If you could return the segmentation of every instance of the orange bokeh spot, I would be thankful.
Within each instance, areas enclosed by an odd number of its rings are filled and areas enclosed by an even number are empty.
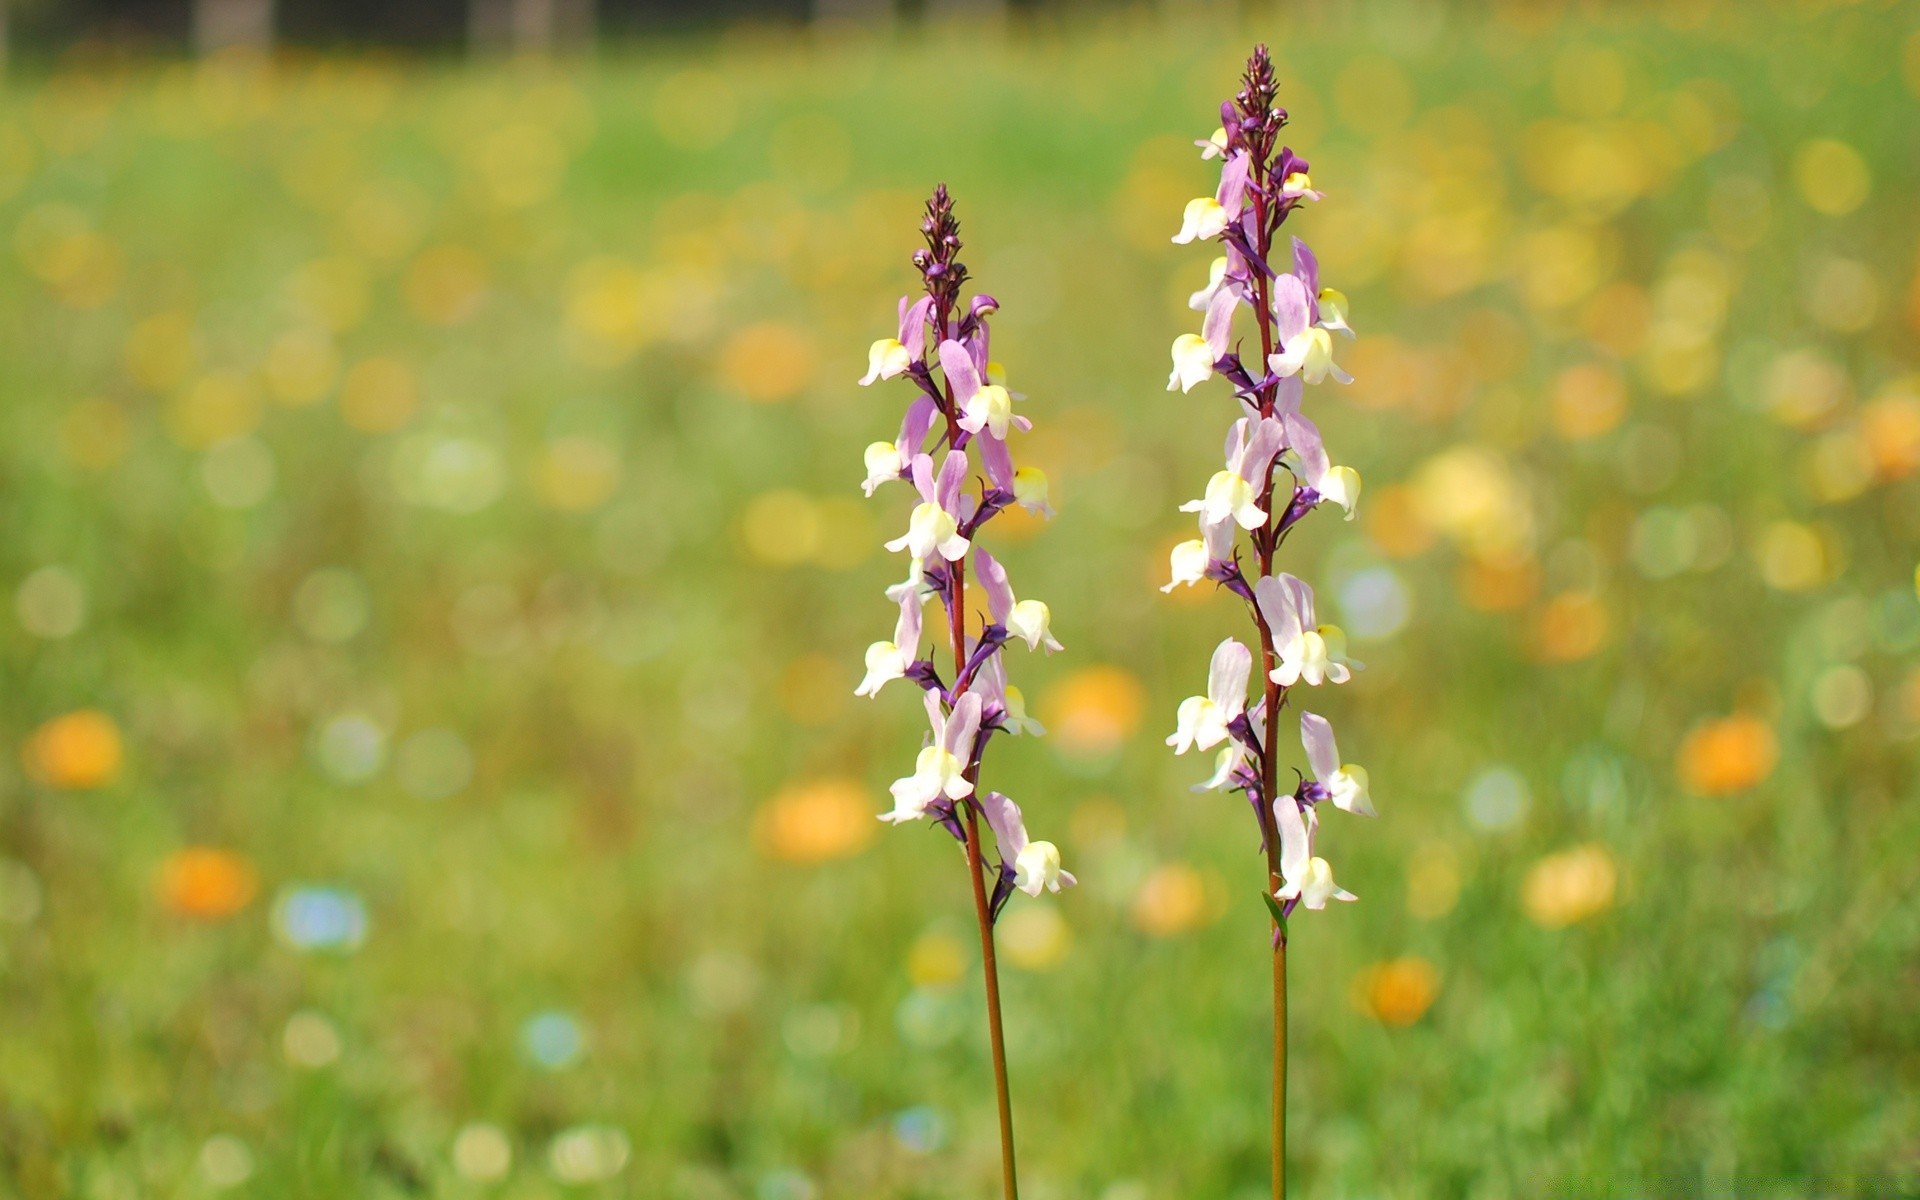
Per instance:
[[[1045,695],[1039,713],[1055,745],[1064,753],[1081,757],[1095,757],[1118,750],[1137,729],[1143,715],[1144,690],[1135,676],[1118,667],[1101,665],[1084,668],[1060,680]]]
[[[846,778],[829,778],[786,787],[760,808],[754,822],[754,840],[763,855],[772,859],[801,864],[819,863],[855,855],[872,842],[879,829],[878,808],[859,784]]]
[[[1362,519],[1366,534],[1383,553],[1394,558],[1406,558],[1416,556],[1431,547],[1435,539],[1435,532],[1420,516],[1418,495],[1411,487],[1401,484],[1390,484],[1380,489],[1362,509]]]
[[[1357,1008],[1384,1024],[1400,1027],[1411,1025],[1427,1012],[1438,993],[1440,980],[1437,968],[1424,958],[1409,956],[1384,961],[1362,970],[1354,979],[1353,999]]]
[[[1614,904],[1618,874],[1613,858],[1602,845],[1588,844],[1542,858],[1529,869],[1522,887],[1522,905],[1530,920],[1543,928],[1556,929],[1589,919],[1610,908]]]
[[[1768,778],[1778,761],[1778,746],[1773,730],[1765,721],[1753,715],[1740,714],[1708,721],[1697,725],[1684,739],[1676,757],[1676,771],[1686,789],[1701,795],[1721,795],[1743,791]]]
[[[781,323],[767,322],[749,326],[735,335],[722,350],[720,365],[724,380],[751,401],[763,404],[784,401],[801,392],[810,382],[815,369],[815,352],[811,342],[801,331]]]
[[[1920,470],[1920,398],[1898,395],[1877,400],[1865,407],[1861,414],[1861,432],[1876,474],[1882,480],[1902,479]]]
[[[48,786],[64,789],[85,789],[105,786],[117,779],[124,761],[121,734],[111,718],[98,710],[83,709],[47,721],[29,737],[22,750],[23,763],[29,776]]]
[[[1536,657],[1543,662],[1574,662],[1590,657],[1604,645],[1610,625],[1607,609],[1599,597],[1585,592],[1567,592],[1554,597],[1543,607],[1534,624],[1534,648]]]
[[[1143,932],[1155,937],[1170,937],[1192,930],[1217,918],[1224,909],[1217,887],[1205,876],[1188,864],[1175,862],[1163,865],[1149,874],[1136,894],[1131,909],[1132,922]]]
[[[238,913],[250,903],[258,892],[258,873],[245,858],[233,852],[207,847],[189,847],[170,854],[162,864],[156,880],[156,891],[163,908],[176,915],[201,920],[220,920]]]
[[[1493,562],[1475,559],[1465,563],[1459,568],[1456,581],[1461,596],[1471,607],[1484,612],[1510,612],[1523,607],[1531,601],[1539,588],[1540,570],[1532,559],[1523,559],[1513,562]]]

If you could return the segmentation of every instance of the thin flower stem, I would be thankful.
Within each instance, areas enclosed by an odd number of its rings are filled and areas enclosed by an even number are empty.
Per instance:
[[[979,807],[971,798],[961,802],[966,812],[966,855],[981,943],[991,1057],[993,1065],[1001,1147],[1004,1200],[1017,1200],[1014,1135],[994,937],[994,919],[985,881],[985,867],[978,823]],[[964,672],[967,656],[965,624],[965,559],[950,562],[949,627],[957,681]],[[956,445],[959,435],[952,383],[946,382],[944,410],[949,447]],[[942,305],[936,327],[946,329],[949,315]],[[977,782],[978,765],[969,768],[969,782]]]
[[[1279,794],[1278,728],[1280,710],[1285,700],[1285,689],[1274,682],[1275,651],[1273,635],[1257,604],[1251,606],[1261,639],[1266,722],[1261,755],[1262,802],[1260,812],[1266,850],[1269,894],[1282,887],[1278,826],[1273,807]],[[1272,933],[1272,995],[1273,999],[1271,1172],[1273,1200],[1284,1200],[1286,1193],[1286,1124],[1288,1036],[1288,1009],[1286,959],[1286,929],[1277,924]],[[1261,577],[1271,576],[1280,539],[1274,508],[1274,479],[1271,466],[1264,487],[1263,508],[1269,517],[1257,543]],[[1256,270],[1256,317],[1261,337],[1263,374],[1275,343],[1274,323],[1265,274]],[[1254,248],[1263,261],[1268,258],[1273,232],[1266,196],[1256,193],[1253,199],[1256,214]],[[1261,388],[1260,407],[1263,415],[1272,416],[1277,384]],[[1253,148],[1257,178],[1266,178],[1266,146],[1257,144]]]
[[[970,804],[967,808],[967,852],[976,913],[979,922],[991,1052],[997,1098],[1002,1159],[1003,1189],[1006,1200],[1018,1200],[1012,1115],[1001,1011],[1001,1003],[990,904],[984,878],[982,852],[976,807]]]

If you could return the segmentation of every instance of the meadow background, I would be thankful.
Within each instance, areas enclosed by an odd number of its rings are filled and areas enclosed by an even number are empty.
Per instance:
[[[0,1191],[24,1197],[983,1197],[995,1176],[989,1076],[964,871],[946,838],[874,821],[924,722],[909,688],[855,700],[862,648],[889,630],[901,493],[860,498],[860,448],[893,430],[904,393],[852,386],[908,283],[919,203],[936,179],[957,193],[976,282],[1002,300],[995,346],[1038,427],[1015,452],[1050,470],[1059,517],[992,527],[1022,593],[1049,601],[1066,654],[1010,660],[1049,738],[995,744],[993,773],[1083,880],[1064,897],[1015,902],[1000,926],[1024,1180],[1033,1200],[1253,1199],[1265,1194],[1266,920],[1252,823],[1239,799],[1188,792],[1208,766],[1159,745],[1239,612],[1229,596],[1155,591],[1233,411],[1221,386],[1165,393],[1166,351],[1210,256],[1167,240],[1210,176],[1195,155],[1253,37],[1274,45],[1298,147],[1329,198],[1297,221],[1354,307],[1353,385],[1311,398],[1333,446],[1369,481],[1357,521],[1313,520],[1288,546],[1368,670],[1317,705],[1372,774],[1380,821],[1330,823],[1324,849],[1361,902],[1294,923],[1294,1166],[1300,1196],[1882,1195],[1920,1191],[1920,820],[1913,763],[1920,726],[1920,7],[1690,3],[1644,7],[1377,5],[1239,20],[1216,8],[1024,14],[1006,27],[748,27],[519,64],[301,51],[185,60],[88,47],[15,72],[0,92],[0,738]]]

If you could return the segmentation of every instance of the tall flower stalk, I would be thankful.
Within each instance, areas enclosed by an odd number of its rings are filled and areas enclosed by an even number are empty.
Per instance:
[[[1030,430],[989,351],[989,320],[999,306],[990,294],[962,295],[969,280],[951,198],[942,184],[929,199],[921,229],[926,245],[912,256],[924,294],[900,299],[898,335],[873,342],[863,385],[899,378],[914,389],[895,440],[873,442],[865,452],[867,495],[893,480],[906,481],[918,495],[905,532],[885,545],[908,556],[907,577],[885,593],[900,609],[893,638],[869,645],[859,695],[875,696],[894,679],[908,679],[920,687],[931,731],[911,773],[891,785],[894,808],[880,819],[897,824],[927,818],[962,846],[981,942],[989,1036],[997,1099],[1005,1197],[1017,1197],[1014,1138],[993,929],[1015,889],[1036,896],[1075,884],[1053,842],[1028,839],[1020,808],[1003,793],[980,790],[984,751],[994,736],[1044,733],[1026,714],[1021,692],[1008,681],[1002,650],[1014,639],[1049,653],[1062,648],[1050,632],[1050,610],[1041,600],[1016,598],[1005,568],[978,544],[981,532],[992,518],[1015,504],[1049,517],[1047,478],[1036,468],[1016,468],[1008,442],[1011,432]],[[939,598],[945,619],[932,654],[922,658],[924,604],[929,597]],[[978,636],[967,633],[969,557],[982,616]],[[994,840],[990,863],[981,830],[983,819]],[[935,659],[950,650],[950,675]]]
[[[1263,890],[1272,921],[1273,1059],[1272,1187],[1276,1200],[1286,1195],[1287,957],[1289,922],[1299,907],[1321,911],[1330,900],[1353,901],[1315,850],[1322,801],[1349,813],[1373,816],[1365,770],[1340,763],[1330,723],[1309,711],[1300,715],[1301,740],[1310,772],[1289,789],[1283,787],[1280,716],[1298,688],[1345,684],[1360,664],[1348,660],[1343,632],[1318,622],[1313,589],[1275,563],[1292,528],[1323,504],[1336,504],[1351,520],[1361,487],[1356,471],[1332,464],[1318,428],[1302,411],[1304,385],[1352,381],[1334,362],[1332,334],[1352,337],[1345,296],[1321,285],[1315,255],[1297,236],[1281,245],[1282,226],[1303,204],[1320,201],[1304,160],[1277,140],[1288,120],[1264,44],[1249,57],[1240,92],[1221,106],[1221,127],[1200,145],[1203,159],[1222,161],[1216,194],[1188,202],[1175,243],[1219,242],[1223,251],[1189,305],[1203,314],[1201,330],[1175,339],[1169,388],[1185,393],[1216,375],[1231,385],[1240,415],[1227,434],[1223,466],[1184,511],[1198,514],[1200,536],[1173,549],[1168,590],[1209,579],[1242,598],[1259,638],[1260,697],[1247,707],[1254,652],[1230,636],[1212,654],[1206,694],[1182,702],[1170,744],[1177,754],[1219,748],[1214,773],[1195,790],[1232,790],[1246,795],[1258,827],[1268,875]],[[1258,333],[1258,351],[1234,339],[1234,321],[1244,305]]]

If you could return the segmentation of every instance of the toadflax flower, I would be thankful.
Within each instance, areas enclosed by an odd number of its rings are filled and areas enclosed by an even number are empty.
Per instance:
[[[1062,869],[1060,851],[1051,841],[1029,841],[1019,808],[1003,794],[993,791],[982,800],[985,814],[1003,856],[1011,855],[1012,886],[1037,897],[1043,889],[1056,893],[1077,883],[1075,875]]]
[[[1203,283],[1189,298],[1190,307],[1205,314],[1199,334],[1183,333],[1174,341],[1169,389],[1188,393],[1216,375],[1232,386],[1224,467],[1211,475],[1201,497],[1180,507],[1198,520],[1198,535],[1173,546],[1165,591],[1210,580],[1241,598],[1258,639],[1225,638],[1213,651],[1207,694],[1182,700],[1168,744],[1178,753],[1218,748],[1213,773],[1196,790],[1244,793],[1253,812],[1267,865],[1263,889],[1273,917],[1276,1061],[1285,1061],[1287,924],[1300,907],[1314,912],[1355,897],[1337,885],[1326,859],[1315,854],[1321,800],[1350,814],[1373,815],[1366,771],[1339,761],[1330,726],[1317,715],[1302,716],[1302,745],[1314,777],[1284,790],[1279,717],[1297,687],[1346,683],[1361,665],[1347,658],[1345,635],[1335,626],[1318,623],[1311,586],[1278,566],[1279,554],[1292,528],[1326,503],[1353,515],[1362,489],[1359,473],[1331,458],[1319,423],[1309,416],[1308,388],[1352,379],[1336,360],[1335,337],[1355,337],[1349,298],[1323,282],[1320,262],[1306,243],[1283,228],[1302,206],[1323,201],[1305,160],[1279,141],[1288,119],[1265,46],[1249,57],[1241,88],[1221,109],[1219,130],[1199,144],[1203,160],[1219,160],[1221,175],[1213,195],[1192,200],[1183,211],[1175,243],[1218,242]],[[1274,1119],[1274,1195],[1284,1193],[1284,1077],[1276,1080]],[[1235,348],[1235,319],[1251,323],[1244,345],[1260,347],[1257,355]],[[1257,699],[1247,701],[1256,642],[1260,672]]]
[[[955,702],[951,712],[945,712],[939,698],[931,691],[924,696],[933,732],[932,742],[919,752],[912,775],[896,780],[890,789],[896,807],[880,819],[895,823],[925,816],[929,805],[940,799],[961,800],[974,793],[974,783],[965,775],[980,727],[981,701],[978,694],[968,693]]]
[[[1284,573],[1260,579],[1254,587],[1257,610],[1269,628],[1278,663],[1272,670],[1273,681],[1285,687],[1303,681],[1314,687],[1326,682],[1341,684],[1351,679],[1351,668],[1359,665],[1346,658],[1346,635],[1336,626],[1315,624],[1314,596],[1310,587],[1296,576]]]
[[[1229,737],[1229,724],[1241,715],[1245,707],[1247,682],[1251,671],[1252,656],[1247,647],[1230,637],[1216,647],[1210,664],[1207,696],[1191,696],[1179,705],[1176,732],[1165,741],[1177,754],[1184,754],[1190,747],[1206,751]]]
[[[895,825],[926,818],[961,844],[979,928],[1002,1142],[1003,1179],[1008,1200],[1014,1196],[1012,1128],[994,940],[994,924],[1015,890],[1035,897],[1074,885],[1053,842],[1029,838],[1021,810],[1000,791],[983,791],[979,782],[988,747],[997,734],[1040,736],[1045,730],[1028,716],[1021,691],[1008,681],[1005,646],[1016,639],[1050,654],[1063,648],[1051,631],[1052,611],[1041,600],[1017,598],[1005,566],[978,542],[994,517],[1014,505],[1047,518],[1052,514],[1047,476],[1037,468],[1015,464],[1016,439],[1033,427],[990,354],[990,323],[1000,306],[990,294],[961,295],[969,282],[951,199],[943,186],[935,190],[921,227],[926,246],[913,255],[923,295],[899,301],[897,336],[873,342],[861,386],[894,379],[911,389],[895,440],[866,446],[862,490],[871,497],[892,479],[907,479],[918,494],[903,531],[884,545],[907,556],[907,577],[885,589],[900,610],[892,640],[871,643],[857,695],[876,696],[891,680],[907,678],[921,688],[930,732],[909,773],[892,783],[893,808],[879,817]],[[941,603],[945,645],[930,658],[921,658],[923,606],[931,597]],[[989,622],[973,636],[966,629],[983,598]],[[969,574],[985,597],[968,595]],[[1251,666],[1242,664],[1242,690]]]
[[[864,696],[876,695],[885,683],[904,677],[907,670],[917,658],[921,640],[924,599],[916,587],[902,594],[899,601],[901,609],[893,640],[871,643],[865,657],[866,674],[854,694]]]

